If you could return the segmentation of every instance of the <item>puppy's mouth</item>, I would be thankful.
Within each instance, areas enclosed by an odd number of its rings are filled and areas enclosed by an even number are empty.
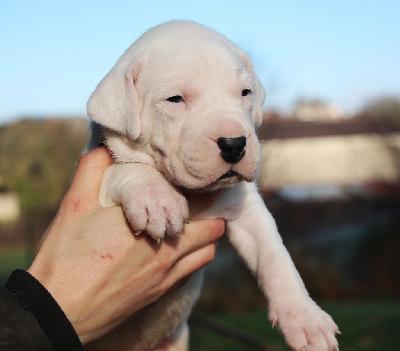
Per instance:
[[[225,189],[233,186],[239,182],[243,180],[242,176],[238,173],[234,171],[230,170],[224,174],[216,180],[210,184],[202,188],[193,189],[184,187],[180,187],[184,192],[193,193],[205,193],[215,191],[221,189]]]
[[[207,188],[214,189],[219,189],[228,188],[234,185],[243,180],[243,178],[238,172],[231,170],[224,174],[214,182],[207,187]]]
[[[220,180],[229,178],[234,177],[239,175],[238,173],[232,170],[229,171],[224,174],[219,178]]]

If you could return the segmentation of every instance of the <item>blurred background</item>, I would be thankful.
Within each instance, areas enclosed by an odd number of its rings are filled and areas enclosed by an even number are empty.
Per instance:
[[[219,31],[252,55],[255,68],[267,91],[262,124],[258,131],[263,151],[263,161],[259,184],[266,203],[276,220],[283,239],[313,298],[335,318],[343,334],[339,339],[342,350],[396,350],[400,324],[400,60],[400,3],[395,1],[288,1],[204,1],[189,3],[185,1],[74,1],[63,2],[38,0],[34,2],[10,2],[3,4],[0,16],[0,78],[0,283],[4,283],[13,268],[28,268],[41,236],[52,219],[67,188],[76,164],[89,136],[85,111],[87,98],[125,49],[148,28],[170,19],[187,19],[197,21]],[[267,304],[256,283],[224,238],[219,244],[217,257],[207,270],[204,289],[192,320],[191,350],[288,350],[280,334],[272,329],[267,319]]]

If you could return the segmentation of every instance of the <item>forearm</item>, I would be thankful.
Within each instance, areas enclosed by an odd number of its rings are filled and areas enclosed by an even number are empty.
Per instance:
[[[287,250],[283,244],[282,240],[279,234],[274,220],[271,215],[262,203],[262,200],[257,193],[257,197],[253,197],[250,202],[247,198],[248,205],[239,217],[227,224],[229,237],[231,242],[246,263],[249,268],[257,279],[261,289],[272,304],[280,300],[283,291],[288,292],[288,295],[295,298],[308,296],[303,282]]]

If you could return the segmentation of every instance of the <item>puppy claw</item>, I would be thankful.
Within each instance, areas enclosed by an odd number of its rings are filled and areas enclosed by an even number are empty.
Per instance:
[[[184,219],[184,223],[187,224],[189,224],[189,219]]]
[[[140,235],[142,232],[140,229],[139,231],[135,231],[134,234],[136,236]]]
[[[158,246],[159,245],[160,245],[162,239],[161,238],[157,238],[156,242]]]
[[[274,319],[273,321],[272,319],[272,329],[274,329],[275,325],[276,327],[277,322],[278,321]]]

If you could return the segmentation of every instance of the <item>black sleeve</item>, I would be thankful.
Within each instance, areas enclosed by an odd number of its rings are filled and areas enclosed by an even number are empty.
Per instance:
[[[4,314],[5,320],[0,322],[1,329],[0,332],[0,350],[24,350],[28,351],[33,350],[74,351],[83,350],[82,345],[73,327],[60,307],[48,291],[42,286],[40,282],[27,272],[22,270],[17,270],[12,273],[3,289],[0,288],[0,317]],[[17,348],[11,343],[19,344],[19,342],[24,342],[25,348]]]
[[[21,310],[18,303],[10,292],[4,288],[0,286],[0,350],[3,351],[28,351],[26,350],[48,351],[52,350],[50,343],[46,335],[40,327],[33,315],[27,311]]]

